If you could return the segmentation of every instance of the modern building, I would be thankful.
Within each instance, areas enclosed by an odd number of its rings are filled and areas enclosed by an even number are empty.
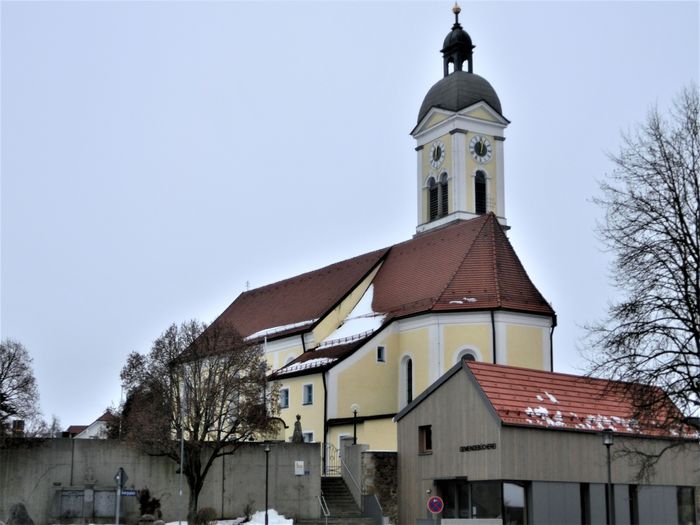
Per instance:
[[[500,100],[488,81],[474,73],[472,40],[459,23],[459,7],[455,7],[455,22],[444,41],[442,51],[444,75],[425,95],[412,133],[416,141],[417,169],[415,180],[417,200],[417,229],[413,239],[240,294],[212,325],[231,324],[243,337],[262,344],[274,378],[281,388],[280,415],[291,430],[296,414],[300,414],[306,440],[325,443],[326,455],[334,455],[342,437],[351,435],[356,427],[358,440],[376,449],[397,450],[394,416],[456,363],[464,359],[552,370],[552,333],[556,324],[555,312],[528,277],[506,235],[504,156],[504,133],[509,122],[504,116]]]
[[[634,404],[624,384],[604,380],[494,364],[465,362],[456,365],[398,414],[399,523],[433,522],[426,502],[435,495],[443,500],[442,524],[474,523],[467,520],[488,520],[480,523],[557,525],[566,524],[605,524],[608,508],[616,525],[691,525],[696,523],[695,488],[700,486],[700,450],[697,430],[687,427],[668,428],[663,417],[634,420]],[[648,480],[638,481],[640,453],[655,454],[666,448]],[[610,453],[611,504],[607,505],[608,449]],[[602,436],[608,437],[609,448],[605,446]],[[676,410],[669,400],[667,410]]]

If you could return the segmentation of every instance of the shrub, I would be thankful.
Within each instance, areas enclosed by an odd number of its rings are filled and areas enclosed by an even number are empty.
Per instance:
[[[162,513],[160,509],[160,499],[151,496],[148,488],[144,488],[139,491],[139,496],[138,498],[141,516],[142,515],[150,514],[159,519],[162,517]]]
[[[213,508],[209,507],[205,507],[198,510],[195,516],[194,525],[208,525],[212,522],[216,521],[217,517],[217,512]]]

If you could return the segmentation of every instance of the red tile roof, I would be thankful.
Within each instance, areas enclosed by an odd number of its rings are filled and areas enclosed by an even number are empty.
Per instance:
[[[274,327],[283,327],[280,331],[274,333],[275,337],[308,331],[319,318],[332,308],[365,276],[374,268],[388,250],[384,249],[371,252],[275,283],[245,292],[239,295],[233,303],[216,319],[215,323],[224,323],[234,326],[243,337]],[[306,322],[313,321],[301,326],[289,326]]]
[[[697,433],[688,426],[676,431],[666,427],[668,411],[659,412],[653,420],[634,421],[635,408],[629,390],[629,384],[601,379],[477,362],[468,362],[467,366],[498,415],[504,424],[579,431],[600,431],[610,427],[614,432],[661,437],[693,436]],[[655,395],[661,395],[666,401],[667,410],[677,412],[676,408],[660,389],[635,385],[636,388],[652,388]]]
[[[351,354],[369,339],[369,337],[365,337],[347,343],[326,347],[311,351],[304,352],[290,363],[275,371],[270,377],[273,379],[278,379],[282,377],[289,377],[314,373],[330,368]]]
[[[82,432],[89,427],[87,426],[89,425],[71,425],[67,428],[66,432],[71,436],[77,435],[78,434]]]
[[[311,330],[314,322],[327,314],[381,261],[382,265],[374,280],[373,310],[387,315],[388,319],[432,311],[453,311],[503,309],[521,311],[554,317],[555,313],[530,280],[495,216],[491,213],[423,234],[412,239],[385,249],[375,251],[276,283],[243,293],[219,316],[215,323],[224,322],[232,325],[245,337],[273,327],[281,327],[280,331],[268,335],[270,339]]]

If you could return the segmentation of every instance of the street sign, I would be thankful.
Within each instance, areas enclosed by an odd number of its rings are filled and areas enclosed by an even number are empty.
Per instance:
[[[439,496],[433,496],[428,499],[427,506],[429,511],[434,514],[438,514],[442,512],[444,507],[444,502]]]
[[[124,496],[137,496],[139,495],[139,491],[136,489],[124,489],[121,491],[121,495]]]

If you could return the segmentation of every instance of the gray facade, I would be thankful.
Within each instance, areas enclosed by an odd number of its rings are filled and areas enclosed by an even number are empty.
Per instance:
[[[61,522],[83,522],[84,515],[89,523],[114,523],[115,493],[114,477],[119,467],[123,467],[128,476],[126,487],[136,489],[148,488],[153,496],[160,498],[165,522],[183,519],[182,508],[186,509],[188,494],[186,480],[182,501],[178,496],[178,482],[177,465],[171,459],[149,456],[114,440],[90,440],[50,439],[28,448],[0,449],[0,520],[5,521],[12,504],[23,502],[37,525]],[[271,445],[269,460],[269,505],[289,518],[317,518],[321,514],[317,498],[320,493],[320,452],[318,444],[275,443]],[[244,506],[250,501],[257,510],[264,510],[265,470],[265,452],[259,443],[244,444],[234,455],[217,459],[207,477],[199,502],[201,507],[213,507],[220,517],[231,518],[242,516]],[[123,496],[122,501],[122,522],[134,522],[138,513],[136,497]],[[295,475],[295,464],[303,460],[304,475]]]
[[[470,518],[479,517],[480,489],[491,486],[500,499],[506,490],[521,487],[526,496],[528,523],[556,525],[590,523],[605,524],[605,484],[607,480],[606,451],[599,432],[511,426],[504,424],[470,374],[454,369],[398,417],[399,507],[401,525],[408,525],[431,517],[426,505],[430,495],[468,500]],[[612,480],[615,487],[615,512],[617,525],[636,523],[663,524],[681,523],[679,513],[679,487],[685,487],[684,501],[692,498],[694,487],[700,486],[700,449],[697,442],[688,441],[683,447],[662,456],[651,478],[643,484],[637,484],[638,467],[631,458],[617,455],[624,447],[640,448],[646,451],[658,451],[671,442],[659,439],[637,438],[616,435],[613,447]],[[430,450],[425,450],[421,427],[430,429]],[[501,482],[494,485],[483,483],[489,481]],[[446,487],[455,494],[444,494]],[[508,513],[503,497],[503,512]],[[465,514],[453,518],[467,518]]]

